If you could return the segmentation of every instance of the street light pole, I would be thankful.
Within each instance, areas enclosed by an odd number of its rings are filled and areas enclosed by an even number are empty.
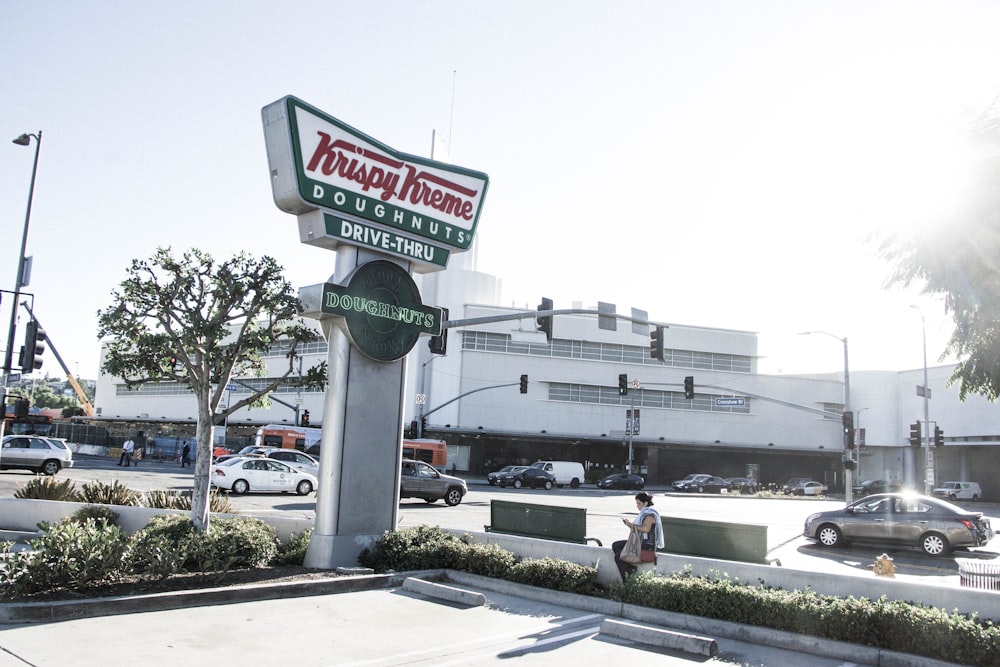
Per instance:
[[[931,447],[931,439],[932,435],[929,417],[929,396],[927,355],[926,332],[926,322],[921,309],[915,305],[910,306],[919,312],[922,324],[923,368],[923,392],[924,421],[923,430],[924,464],[924,495],[931,495],[934,484],[934,474],[933,451]]]
[[[42,131],[39,130],[37,134],[30,134],[26,133],[13,140],[16,145],[28,146],[32,137],[36,139],[36,147],[29,189],[29,193],[17,266],[17,273],[9,326],[6,352],[3,369],[5,377],[4,382],[7,386],[7,380],[12,368],[12,356],[16,331],[16,320],[21,289],[24,285],[25,255],[37,168],[39,156]]]
[[[806,331],[801,334],[807,335],[818,333],[829,336],[839,341],[843,344],[844,369],[844,412],[851,412],[850,387],[849,360],[849,354],[848,341],[847,337],[840,337],[825,331]],[[849,505],[853,500],[853,474],[851,469],[845,467],[844,473],[845,487],[845,500]],[[845,453],[853,459],[853,454],[851,449],[844,448]],[[853,437],[853,432],[849,437]]]

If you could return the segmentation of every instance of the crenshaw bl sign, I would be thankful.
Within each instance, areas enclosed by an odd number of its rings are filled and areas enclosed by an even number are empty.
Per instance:
[[[330,247],[340,243],[368,246],[376,242],[390,244],[389,253],[417,262],[439,264],[430,270],[440,270],[440,263],[433,261],[435,247],[443,252],[467,250],[473,242],[488,184],[487,174],[396,151],[290,95],[263,108],[262,113],[274,200],[281,210],[300,216],[322,210],[322,218],[310,217],[309,233],[303,232],[303,242]],[[421,244],[405,243],[406,238],[425,242]],[[379,236],[380,230],[393,236]]]

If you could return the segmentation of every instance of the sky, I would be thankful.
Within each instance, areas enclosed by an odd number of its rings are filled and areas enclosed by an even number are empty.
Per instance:
[[[300,244],[294,217],[273,205],[259,110],[291,94],[401,152],[428,156],[434,134],[445,137],[452,163],[489,174],[490,183],[478,229],[478,269],[503,279],[502,304],[534,309],[544,295],[559,309],[608,301],[626,314],[635,306],[659,322],[758,332],[761,373],[842,372],[844,339],[848,339],[851,371],[921,368],[925,332],[928,363],[937,364],[952,326],[940,300],[884,283],[890,269],[872,239],[888,233],[909,234],[941,221],[961,198],[970,163],[966,127],[1000,95],[1000,3],[974,0],[546,1],[330,1],[196,0],[91,2],[6,0],[3,18],[10,27],[0,44],[0,128],[8,137],[43,132],[27,244],[36,314],[72,373],[96,379],[100,359],[96,320],[133,259],[151,258],[158,246],[181,252],[195,246],[223,260],[241,251],[274,257],[296,287],[324,282],[333,272],[333,252]],[[24,148],[4,140],[0,149],[0,289],[13,290],[36,143]],[[0,314],[5,340],[12,294],[4,293]],[[55,359],[47,356],[42,372],[62,375]],[[23,317],[14,341],[14,361],[23,338]]]

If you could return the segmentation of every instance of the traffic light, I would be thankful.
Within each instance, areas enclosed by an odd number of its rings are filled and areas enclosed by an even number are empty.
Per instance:
[[[19,364],[23,373],[30,373],[42,367],[43,361],[40,357],[44,353],[46,336],[45,331],[39,327],[35,321],[31,320],[27,325],[24,343],[20,355]]]
[[[624,396],[628,394],[628,378],[627,374],[619,374],[618,379],[618,390],[620,396]]]
[[[550,315],[546,316],[541,316],[536,318],[539,330],[545,333],[547,342],[551,344],[552,338],[552,332],[553,316]],[[551,299],[543,297],[540,304],[537,308],[538,311],[549,311],[553,310],[553,302]]]
[[[844,461],[844,468],[847,470],[855,470],[857,467],[857,463],[853,459],[849,459]]]
[[[433,336],[429,339],[428,343],[431,354],[446,355],[447,345],[447,339],[448,333],[447,329],[442,328],[441,334],[437,336]],[[446,321],[448,319],[449,311],[447,308],[442,308],[442,320]]]
[[[651,342],[650,343],[650,350],[651,358],[663,361],[665,354],[664,338],[663,335],[664,328],[657,326],[650,333]]]
[[[936,447],[940,447],[944,445],[943,434],[944,436],[943,430],[936,426],[935,425],[934,434],[934,444]]]
[[[909,445],[913,446],[921,446],[921,430],[920,421],[918,421],[911,424],[910,425]]]
[[[693,399],[695,394],[694,385],[694,380],[693,376],[686,376],[684,379],[684,395],[686,399]]]
[[[310,415],[309,410],[303,410],[301,416],[300,421],[300,425],[307,428],[310,424]]]
[[[526,394],[528,389],[528,375],[523,373],[520,377],[520,394]]]
[[[844,411],[842,415],[844,442],[845,449],[855,449],[854,432],[854,416],[852,411]]]

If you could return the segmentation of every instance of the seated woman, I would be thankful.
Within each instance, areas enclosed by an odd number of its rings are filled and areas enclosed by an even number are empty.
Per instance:
[[[654,548],[661,549],[665,547],[665,543],[659,514],[653,507],[653,496],[643,491],[635,495],[635,502],[639,513],[635,519],[630,522],[626,517],[621,520],[632,529],[638,530],[642,539],[644,548]],[[613,542],[612,547],[615,561],[624,583],[637,569],[635,565],[622,561],[620,557],[627,540]]]

